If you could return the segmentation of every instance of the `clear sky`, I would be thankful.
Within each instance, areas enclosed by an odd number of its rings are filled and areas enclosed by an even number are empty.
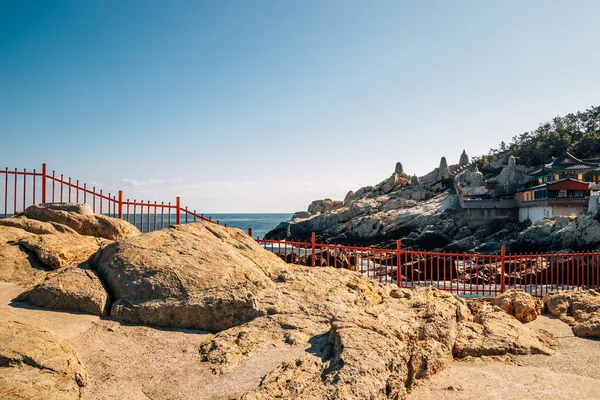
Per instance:
[[[401,160],[407,173],[422,175],[436,167],[442,155],[455,164],[464,147],[470,155],[478,155],[554,117],[600,104],[600,0],[406,1],[278,1],[135,1],[59,1],[0,0],[0,167],[37,169],[45,161],[51,169],[110,190],[123,189],[126,197],[163,202],[181,195],[183,204],[202,212],[290,212],[305,209],[314,198],[342,198],[348,190],[378,183],[392,173],[396,162]]]

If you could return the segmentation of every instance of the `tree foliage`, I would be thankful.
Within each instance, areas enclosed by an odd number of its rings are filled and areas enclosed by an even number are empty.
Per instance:
[[[500,143],[499,148],[490,150],[490,156],[501,154],[508,150],[518,159],[520,164],[532,167],[548,162],[553,157],[558,157],[567,151],[579,158],[591,158],[600,156],[600,106],[595,106],[583,112],[572,113],[563,117],[557,116],[551,121],[543,123],[535,130],[514,136],[511,143],[507,146],[504,142]]]

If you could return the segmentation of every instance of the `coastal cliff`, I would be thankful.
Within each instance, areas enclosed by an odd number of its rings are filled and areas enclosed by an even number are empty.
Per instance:
[[[424,176],[410,176],[405,173],[402,164],[398,162],[391,176],[375,185],[348,192],[343,201],[325,199],[313,201],[306,211],[296,212],[290,220],[282,223],[266,235],[266,239],[308,241],[314,231],[318,241],[323,242],[369,246],[394,247],[396,240],[402,240],[403,248],[426,250],[438,249],[455,252],[472,251],[484,253],[498,253],[503,245],[514,251],[536,251],[570,249],[591,249],[600,246],[600,224],[594,214],[548,218],[543,218],[533,224],[529,221],[518,222],[516,208],[506,213],[492,213],[494,206],[487,217],[480,217],[466,206],[464,199],[481,200],[478,196],[489,193],[488,184],[500,188],[520,188],[531,180],[524,166],[518,165],[511,153],[505,152],[483,166],[481,158],[472,159],[463,151],[457,164],[449,165],[443,156],[439,166]],[[513,200],[505,197],[498,200],[510,204]],[[487,180],[480,170],[482,166],[487,169]]]

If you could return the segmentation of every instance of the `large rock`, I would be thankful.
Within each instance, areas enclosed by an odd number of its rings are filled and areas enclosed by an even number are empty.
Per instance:
[[[30,284],[40,277],[44,276],[47,271],[35,256],[23,250],[19,245],[13,244],[0,244],[0,281],[19,283],[26,286]]]
[[[92,214],[89,206],[78,204],[51,203],[47,204],[34,205],[27,208],[21,215],[28,218],[44,222],[54,222],[69,227],[81,235],[92,236],[113,240],[118,240],[139,235],[141,234],[137,228],[128,222],[120,219],[112,218],[99,214]]]
[[[33,253],[25,251],[24,247],[18,245],[17,242],[21,239],[35,236],[22,229],[3,225],[0,225],[0,281],[14,282],[22,284],[26,286],[45,274],[46,270]]]
[[[429,288],[409,290],[379,283],[354,272],[342,269],[305,267],[289,265],[265,250],[239,230],[200,222],[178,226],[116,242],[102,249],[93,260],[94,267],[114,298],[110,317],[147,324],[218,331],[200,347],[203,360],[210,363],[215,374],[230,371],[246,358],[286,346],[294,346],[301,349],[311,347],[312,354],[281,366],[265,378],[256,392],[247,394],[247,398],[383,398],[402,398],[416,381],[427,378],[450,363],[457,352],[472,354],[524,354],[553,352],[533,332],[502,311],[489,322],[485,316],[473,317],[465,301],[447,293]],[[281,381],[277,376],[295,376],[294,384]],[[472,341],[477,342],[477,348],[466,347]],[[503,323],[508,324],[507,332],[500,329]]]
[[[29,302],[30,304],[46,308],[84,312],[89,314],[101,316],[106,316],[109,310],[110,304],[107,292],[95,272],[91,270],[85,265],[67,267],[49,274],[44,281],[18,296],[17,300]]]
[[[65,341],[48,332],[21,323],[8,321],[0,321],[0,398],[7,399],[34,399],[55,400],[80,399],[80,388],[85,385],[86,377],[86,372],[73,350]]]
[[[313,214],[325,213],[339,208],[343,206],[343,201],[337,201],[329,199],[324,199],[322,200],[316,200],[311,203],[308,208],[308,213]]]
[[[489,300],[491,304],[497,306],[523,323],[531,322],[537,318],[539,307],[535,300],[527,293],[514,290],[509,290]]]
[[[44,265],[53,269],[84,262],[92,255],[98,251],[101,246],[106,245],[109,241],[104,239],[76,234],[59,233],[51,235],[39,235],[26,237],[19,240],[18,244],[35,253],[39,259]]]
[[[359,280],[360,284],[346,285],[350,290],[346,292],[338,290],[321,300],[322,307],[316,307],[309,293],[309,301],[303,301],[307,308],[294,314],[275,312],[269,316],[258,318],[249,323],[219,333],[201,348],[204,360],[211,362],[216,373],[228,371],[242,359],[277,347],[310,343],[314,356],[307,355],[286,362],[265,376],[257,390],[243,395],[242,399],[274,399],[278,398],[327,399],[404,398],[413,385],[445,368],[452,362],[453,354],[458,357],[511,354],[554,354],[542,338],[502,311],[493,311],[473,317],[463,301],[447,293],[427,288],[412,290],[399,289]],[[362,292],[365,297],[362,301],[343,302]],[[305,292],[310,293],[313,287],[307,286]]]
[[[544,302],[549,312],[570,325],[575,335],[587,337],[600,337],[600,293],[593,290],[585,291],[570,291],[550,293],[543,297]]]
[[[197,222],[173,227],[113,243],[99,252],[93,265],[115,300],[112,307],[111,317],[154,325],[203,329],[215,331],[224,329],[250,320],[267,312],[256,299],[261,291],[273,290],[273,283],[270,278],[271,270],[277,271],[287,265],[273,254],[262,250],[256,242],[239,230],[226,228],[215,224]]]
[[[27,232],[35,234],[43,234],[66,233],[76,233],[74,230],[65,225],[54,222],[44,222],[22,216],[17,216],[13,217],[0,219],[0,225],[5,226],[19,228]]]

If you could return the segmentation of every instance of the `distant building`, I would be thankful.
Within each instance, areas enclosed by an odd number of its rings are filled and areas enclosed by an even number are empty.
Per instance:
[[[536,186],[524,189],[515,194],[515,202],[516,206],[519,210],[519,221],[524,221],[528,219],[533,222],[545,217],[550,217],[574,215],[580,215],[586,213],[589,207],[590,191],[590,187],[589,183],[570,178],[565,178],[554,181],[546,182]]]
[[[528,172],[529,175],[536,179],[538,184],[549,182],[557,181],[569,178],[585,182],[600,183],[600,163],[597,159],[589,160],[580,160],[567,152],[560,157],[555,158],[549,163]]]
[[[510,157],[507,164],[499,175],[482,183],[479,171],[477,169],[470,175],[464,175],[454,180],[461,206],[467,213],[470,225],[478,225],[492,219],[517,219],[521,221],[529,220],[533,222],[545,217],[580,215],[600,208],[600,160],[596,159],[581,160],[566,152],[562,157],[553,158],[551,162],[529,171],[520,166],[516,166],[514,157]]]

